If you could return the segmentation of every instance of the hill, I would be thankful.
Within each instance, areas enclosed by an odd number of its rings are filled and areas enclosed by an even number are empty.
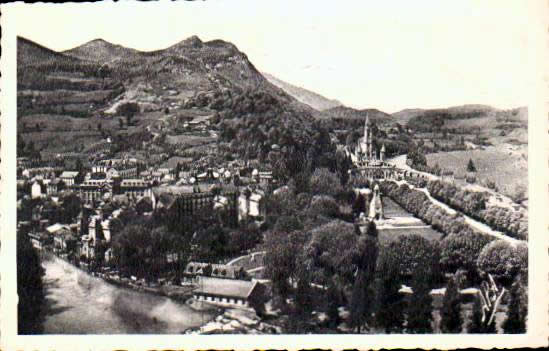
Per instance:
[[[60,62],[78,62],[78,60],[69,56],[63,54],[50,49],[22,37],[17,37],[17,67],[21,68],[29,66],[34,66],[55,61]]]
[[[367,115],[371,122],[374,122],[378,124],[385,124],[393,122],[393,119],[391,115],[379,110],[375,109],[362,109],[360,110],[344,106],[337,106],[322,112],[324,118],[338,119],[343,120],[348,120],[352,121],[357,120],[364,121]]]
[[[299,87],[283,81],[275,77],[270,74],[263,72],[263,76],[271,83],[284,91],[299,101],[319,111],[327,110],[334,107],[341,106],[341,102],[333,99],[329,99],[321,95],[303,88]]]
[[[174,143],[182,145],[199,144],[198,140],[211,143],[211,136],[189,134],[186,122],[197,116],[207,120],[213,116],[210,131],[219,137],[220,144],[227,143],[225,149],[233,152],[266,156],[273,144],[315,145],[313,138],[319,135],[321,127],[314,119],[316,111],[267,81],[243,53],[234,44],[221,40],[204,41],[194,36],[161,50],[146,52],[126,48],[98,39],[61,53],[29,45],[26,39],[20,38],[18,42],[20,61],[26,63],[25,70],[18,66],[18,126],[25,137],[31,138],[43,149],[61,151],[87,150],[83,143],[96,143],[109,134],[118,142],[117,134],[126,139],[124,146],[117,149],[131,148],[130,153],[142,148],[144,144],[135,142],[136,138],[145,142],[150,139],[146,134],[159,136],[158,125],[163,124],[162,133],[166,138],[158,139],[154,148],[159,153],[174,155],[185,151],[176,149]],[[118,109],[127,103],[136,103],[139,109],[131,124],[124,121]],[[32,60],[34,50],[39,52],[41,60]],[[237,135],[239,144],[231,143]],[[159,140],[167,140],[168,145]],[[194,143],[186,142],[190,138]]]
[[[473,134],[487,138],[493,138],[502,137],[512,133],[526,134],[528,123],[528,111],[526,107],[504,110],[497,109],[486,105],[465,105],[439,109],[407,109],[393,114],[394,119],[402,125],[407,125],[407,127],[419,132],[437,132],[445,130],[452,133],[463,134]],[[518,139],[523,139],[521,134]]]
[[[110,43],[102,39],[96,39],[69,50],[63,51],[63,54],[83,60],[88,60],[97,62],[101,64],[111,62],[118,59],[136,54],[137,50]]]

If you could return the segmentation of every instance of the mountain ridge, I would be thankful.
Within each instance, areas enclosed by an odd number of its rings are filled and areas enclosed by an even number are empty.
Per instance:
[[[343,104],[337,100],[327,98],[322,95],[301,87],[292,84],[284,81],[270,74],[265,72],[261,72],[264,77],[272,84],[283,90],[287,93],[295,98],[299,101],[319,111],[323,111],[335,107],[340,106]]]

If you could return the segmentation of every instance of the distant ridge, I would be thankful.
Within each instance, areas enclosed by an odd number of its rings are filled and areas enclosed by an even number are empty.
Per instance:
[[[292,96],[299,101],[319,111],[323,111],[335,107],[343,105],[337,100],[329,99],[321,95],[303,88],[299,87],[283,81],[279,79],[268,73],[262,72],[263,76],[272,84],[283,90],[288,94]]]
[[[324,118],[332,118],[350,120],[354,120],[358,119],[363,120],[368,116],[369,120],[373,122],[384,124],[385,123],[389,123],[393,121],[393,117],[389,114],[374,108],[362,109],[360,110],[349,107],[343,106],[337,106],[322,112]]]

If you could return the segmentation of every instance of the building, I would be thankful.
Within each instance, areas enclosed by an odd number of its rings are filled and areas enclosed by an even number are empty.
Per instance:
[[[217,278],[224,279],[241,279],[246,277],[246,272],[242,267],[238,266],[232,266],[220,264],[214,264],[199,262],[189,262],[186,267],[183,276],[184,281],[191,282],[197,282],[200,277],[204,276]]]
[[[145,196],[150,197],[152,193],[152,184],[149,182],[142,179],[123,179],[120,184],[120,193],[124,194],[130,197],[140,198]]]
[[[370,125],[368,116],[366,116],[364,130],[364,134],[362,138],[360,138],[358,144],[355,149],[351,157],[355,163],[355,164],[363,166],[370,165],[375,165],[384,162],[386,149],[384,143],[378,153],[374,143],[374,139]]]
[[[193,292],[193,297],[195,301],[203,302],[219,306],[225,307],[249,309],[264,306],[266,293],[266,287],[257,281],[235,280],[200,276],[197,282],[197,287]]]
[[[110,221],[108,220],[103,221],[100,216],[93,216],[90,220],[88,226],[88,236],[93,242],[97,242],[99,240],[104,240],[110,242],[111,238],[110,227]]]
[[[239,220],[251,217],[254,218],[265,216],[265,201],[264,197],[260,192],[245,191],[240,194],[238,199],[239,211]]]
[[[31,188],[31,198],[35,199],[36,198],[40,198],[42,195],[42,186],[39,181],[36,180],[32,183]]]
[[[93,165],[91,169],[91,173],[104,173],[106,174],[109,168],[107,165],[103,164],[99,164],[97,165]]]
[[[28,235],[30,238],[32,244],[36,249],[41,250],[52,243],[51,237],[44,233],[29,232]]]
[[[77,171],[64,171],[60,176],[59,178],[68,186],[72,186],[76,184],[77,182],[77,177],[79,176],[79,172]]]
[[[56,194],[64,188],[64,183],[61,179],[57,178],[48,183],[47,186],[47,195],[54,195]]]
[[[97,179],[95,180],[91,179],[83,182],[80,186],[80,191],[81,199],[86,203],[91,203],[97,201],[101,201],[104,196],[112,197],[113,193],[113,187],[111,181],[104,179]]]

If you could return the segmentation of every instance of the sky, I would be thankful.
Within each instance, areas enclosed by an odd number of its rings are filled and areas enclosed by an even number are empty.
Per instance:
[[[55,50],[65,50],[97,38],[140,50],[163,49],[195,34],[203,40],[222,39],[234,43],[260,71],[267,72],[285,81],[321,94],[355,108],[376,108],[391,113],[407,108],[434,108],[474,103],[485,104],[500,108],[510,108],[527,105],[533,82],[529,73],[529,52],[531,40],[528,29],[531,13],[527,1],[488,0],[480,1],[467,0],[455,1],[436,0],[370,1],[220,1],[178,1],[65,4],[8,4],[17,17],[17,34]]]

